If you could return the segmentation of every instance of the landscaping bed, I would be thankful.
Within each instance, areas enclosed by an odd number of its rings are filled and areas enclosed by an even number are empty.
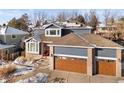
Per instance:
[[[48,62],[45,62],[47,61],[41,59],[33,61],[29,61],[25,59],[23,58],[25,57],[20,57],[15,60],[16,61],[11,62],[7,63],[9,62],[1,62],[0,67],[0,82],[3,83],[13,83],[11,82],[15,83],[13,82],[26,83],[43,83],[47,82],[47,78],[48,74],[44,73],[44,69],[48,70],[46,69],[48,69],[48,64],[49,66]]]

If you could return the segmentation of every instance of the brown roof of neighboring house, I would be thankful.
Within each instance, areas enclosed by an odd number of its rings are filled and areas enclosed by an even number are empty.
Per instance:
[[[122,46],[110,40],[104,38],[98,35],[92,34],[83,34],[81,35],[73,33],[71,33],[69,34],[57,39],[57,40],[53,42],[54,43],[50,45],[65,45],[78,46],[93,47],[113,47],[113,48],[117,47],[122,48]],[[52,41],[53,36],[51,39]]]

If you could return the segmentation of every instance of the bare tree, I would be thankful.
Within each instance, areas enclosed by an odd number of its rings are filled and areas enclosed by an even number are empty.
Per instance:
[[[68,20],[71,21],[75,21],[76,19],[79,15],[79,13],[77,9],[75,10],[73,10],[68,13]]]
[[[35,25],[36,26],[37,22],[40,24],[41,24],[41,22],[45,22],[45,20],[47,19],[47,15],[45,11],[37,11],[33,13],[33,14],[31,18],[32,18],[32,23],[33,23],[33,25]],[[40,23],[39,22],[40,22]]]
[[[93,27],[94,31],[96,29],[96,25],[97,26],[99,21],[98,20],[98,16],[96,12],[96,10],[90,10],[89,15],[89,23],[88,24]]]
[[[84,13],[85,25],[88,25],[90,18],[89,14],[86,12]]]
[[[111,12],[109,11],[111,10],[105,9],[103,13],[104,18],[104,22],[107,27],[108,23],[110,16]]]
[[[57,18],[53,15],[51,16],[50,17],[51,22],[55,22],[57,20],[54,18]]]
[[[60,22],[66,21],[67,19],[67,15],[65,11],[60,12],[56,17],[56,20]]]
[[[76,17],[77,19],[79,12],[78,14],[78,10],[73,10],[72,13],[71,18],[75,19]]]

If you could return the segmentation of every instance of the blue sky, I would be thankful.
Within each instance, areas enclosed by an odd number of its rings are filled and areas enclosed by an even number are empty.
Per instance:
[[[44,11],[49,17],[54,16],[56,16],[59,12],[63,11],[67,12],[71,12],[74,11],[74,9],[0,9],[0,24],[6,23],[7,22],[13,18],[14,17],[19,18],[22,14],[27,13],[28,13],[28,15],[32,17],[34,13],[40,11]],[[123,16],[124,14],[124,10],[120,9],[111,9],[110,11],[114,14],[116,14],[118,16]],[[98,15],[100,20],[103,20],[103,14],[104,10],[98,9],[96,9],[97,15]],[[84,14],[84,13],[89,11],[89,9],[78,9],[75,11],[78,11],[78,13],[83,14]]]

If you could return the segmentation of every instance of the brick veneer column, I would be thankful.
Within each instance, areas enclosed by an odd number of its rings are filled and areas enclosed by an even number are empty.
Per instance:
[[[50,51],[49,62],[50,70],[53,70],[54,68],[54,56],[53,55],[54,51],[54,47],[52,46],[50,46]]]
[[[121,77],[122,75],[122,64],[121,59],[122,61],[122,56],[121,49],[117,49],[116,52],[116,58],[117,56],[116,65],[116,77]]]
[[[87,61],[87,75],[88,75],[92,76],[94,72],[96,68],[94,70],[94,67],[93,66],[97,64],[94,64],[95,54],[94,49],[92,48],[88,48],[87,51],[88,56]]]

